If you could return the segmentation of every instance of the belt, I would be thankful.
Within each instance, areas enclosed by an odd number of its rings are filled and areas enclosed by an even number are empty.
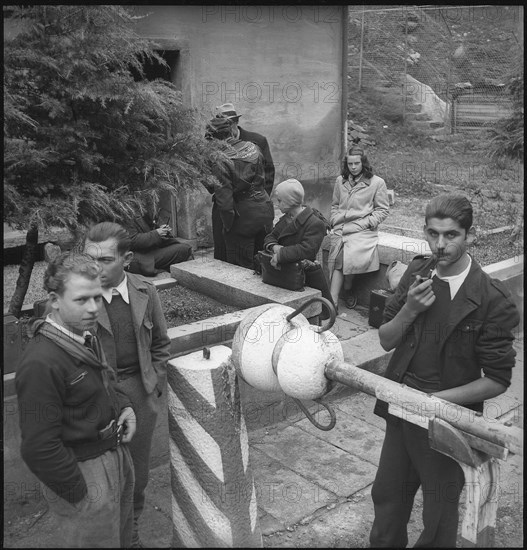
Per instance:
[[[95,441],[78,444],[69,446],[73,451],[78,461],[80,462],[95,458],[110,450],[114,450],[121,444],[122,434],[122,425],[118,427],[114,420],[110,433]],[[99,432],[104,434],[106,429]]]
[[[237,202],[250,199],[258,201],[262,201],[266,200],[265,192],[258,190],[247,190],[249,191],[244,191],[233,194],[234,201]]]
[[[140,374],[140,370],[135,370],[130,372],[117,370],[116,374],[117,380],[118,381],[126,380],[127,379],[135,375]]]

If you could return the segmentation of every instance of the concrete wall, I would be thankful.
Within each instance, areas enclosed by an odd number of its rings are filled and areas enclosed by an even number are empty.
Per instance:
[[[343,51],[347,57],[347,48],[343,49],[347,6],[134,6],[133,11],[138,15],[146,15],[137,22],[140,35],[154,39],[160,48],[180,51],[177,66],[172,77],[183,93],[184,101],[202,113],[203,125],[213,114],[214,107],[226,102],[233,102],[241,115],[240,126],[265,135],[269,142],[276,170],[275,184],[293,176],[307,185],[308,200],[315,199],[314,204],[324,204],[327,211],[334,181],[337,174],[343,148],[345,112],[343,108]],[[178,235],[187,239],[197,239],[199,246],[210,245],[210,195],[201,189],[189,194],[182,194],[178,197],[177,224]]]

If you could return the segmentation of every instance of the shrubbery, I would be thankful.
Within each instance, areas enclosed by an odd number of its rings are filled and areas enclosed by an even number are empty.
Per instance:
[[[515,55],[513,69],[507,80],[507,88],[513,103],[513,109],[511,115],[498,121],[489,131],[491,138],[489,148],[489,153],[494,160],[503,162],[503,158],[510,158],[523,162],[524,148],[524,98],[523,100],[524,89],[523,48],[519,48]]]

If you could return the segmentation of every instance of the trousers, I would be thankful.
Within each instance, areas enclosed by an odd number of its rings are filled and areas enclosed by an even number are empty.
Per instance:
[[[154,392],[147,395],[139,372],[124,379],[118,381],[121,389],[130,398],[136,417],[136,432],[132,440],[128,445],[133,462],[135,478],[135,485],[133,499],[133,509],[134,521],[137,529],[137,522],[143,511],[145,502],[145,491],[149,478],[150,461],[152,440],[158,415],[159,401]]]
[[[377,473],[372,489],[375,516],[370,535],[370,543],[372,547],[392,547],[405,548],[408,542],[407,527],[417,491],[421,486],[423,495],[423,522],[424,528],[414,547],[455,547],[456,543],[459,514],[458,509],[460,496],[464,485],[464,476],[462,468],[456,461],[430,448],[426,429],[390,415],[387,420],[386,432]]]
[[[133,532],[133,505],[134,473],[132,460],[126,443],[98,457],[77,463],[88,486],[88,494],[81,502],[72,504],[57,495],[48,488],[44,493],[50,511],[57,519],[55,547],[64,548],[121,548],[130,546]]]

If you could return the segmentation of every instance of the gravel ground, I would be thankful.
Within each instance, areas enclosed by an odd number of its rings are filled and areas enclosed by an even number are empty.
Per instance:
[[[238,307],[223,304],[214,299],[178,285],[171,288],[158,291],[168,325],[173,327],[239,310]],[[25,298],[24,304],[31,305],[37,300],[45,298],[47,294],[42,287],[43,276],[46,268],[46,262],[35,262],[28,291]],[[18,274],[18,266],[4,266],[4,310],[8,307]]]

